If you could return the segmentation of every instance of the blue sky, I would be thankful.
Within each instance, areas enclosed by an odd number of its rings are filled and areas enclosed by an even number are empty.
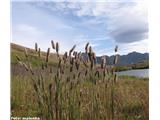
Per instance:
[[[140,0],[131,0],[129,3],[125,0],[121,0],[121,3],[117,0],[97,2],[95,0],[94,2],[90,0],[86,2],[69,2],[65,1],[59,2],[53,0],[44,2],[32,1],[33,2],[28,1],[24,2],[16,1],[12,1],[11,18],[12,16],[12,42],[29,47],[34,47],[34,43],[37,42],[41,48],[45,51],[50,45],[50,41],[53,40],[60,43],[60,50],[62,54],[67,51],[75,44],[77,45],[76,50],[80,51],[84,51],[84,45],[88,42],[92,45],[97,55],[110,55],[114,54],[114,49],[115,45],[119,45],[119,54],[126,54],[130,52],[135,51],[143,53],[148,51],[148,36],[147,5],[144,1]]]

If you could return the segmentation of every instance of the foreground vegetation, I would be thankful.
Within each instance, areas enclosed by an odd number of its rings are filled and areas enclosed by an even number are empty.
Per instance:
[[[50,55],[50,49],[47,50],[47,53],[42,53],[38,47],[37,43],[35,46],[35,51],[24,49],[20,52],[17,49],[13,52],[12,50],[12,55],[13,63],[12,61],[11,90],[11,108],[12,116],[17,116],[22,117],[26,116],[35,117],[39,117],[43,120],[87,120],[132,120],[147,120],[149,112],[148,109],[148,79],[143,79],[134,77],[124,76],[117,77],[115,73],[115,66],[118,60],[117,55],[115,55],[114,66],[110,67],[106,65],[105,59],[102,59],[101,65],[96,65],[95,58],[95,54],[92,49],[88,42],[86,46],[85,50],[88,55],[88,59],[89,60],[85,61],[81,58],[80,53],[75,51],[75,46],[67,53],[62,56],[59,55],[59,43],[54,44],[52,41],[52,48],[56,50],[57,55]],[[114,51],[117,52],[117,47]]]

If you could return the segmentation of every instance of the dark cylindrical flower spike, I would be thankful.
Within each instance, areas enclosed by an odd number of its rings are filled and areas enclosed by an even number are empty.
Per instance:
[[[94,52],[92,53],[93,57],[94,63],[96,63],[96,54]]]
[[[53,40],[52,39],[51,44],[53,49],[55,49],[55,45]]]
[[[52,88],[52,84],[50,83],[48,87],[49,89],[50,100],[51,100]]]
[[[118,50],[118,46],[116,44],[115,51],[116,53]]]
[[[52,84],[50,82],[49,86],[49,90],[50,92],[52,88]]]
[[[20,57],[17,55],[16,54],[16,59],[19,61],[21,61]]]
[[[46,62],[48,62],[50,52],[50,48],[49,47],[47,51]]]
[[[73,52],[76,46],[75,44],[71,49],[70,52],[71,54]]]
[[[38,51],[38,55],[40,59],[41,56],[41,49],[39,48]]]
[[[117,81],[117,74],[114,74],[114,83],[118,82]]]
[[[93,57],[92,59],[92,47],[90,45],[89,50],[88,56],[90,61],[92,61]]]
[[[74,71],[73,70],[73,65],[71,65],[70,68],[70,72]]]
[[[91,70],[93,70],[94,66],[94,62],[95,61],[91,60]]]
[[[103,77],[107,76],[106,75],[106,69],[104,67],[103,73]]]
[[[86,54],[87,52],[88,54],[88,50],[89,42],[88,42],[85,47]]]
[[[98,76],[98,79],[100,77],[98,69],[95,73],[95,76]]]
[[[78,53],[76,51],[74,57],[75,55],[75,59],[79,58],[78,57]]]
[[[71,57],[70,60],[70,64],[73,65],[74,63],[74,58]]]
[[[80,64],[78,60],[76,60],[75,65],[77,70],[79,70],[79,68]]]
[[[92,47],[90,45],[89,50],[90,55],[92,52]]]
[[[85,77],[88,73],[88,72],[86,69],[85,73]]]
[[[81,52],[79,52],[78,54],[78,58],[79,60],[81,56]]]
[[[68,56],[67,57],[67,52],[65,52],[63,56],[64,63],[66,63],[67,58]]]
[[[73,56],[75,56],[75,50],[73,53]]]
[[[67,52],[65,52],[63,57],[66,59],[67,59]]]
[[[38,88],[36,84],[34,82],[34,89],[37,93],[38,92]]]
[[[103,69],[104,68],[106,63],[106,59],[104,57],[101,61],[101,69]]]
[[[38,45],[39,44],[35,43],[35,50],[37,53],[38,49]]]
[[[57,41],[56,45],[56,49],[57,55],[59,58],[59,43]]]

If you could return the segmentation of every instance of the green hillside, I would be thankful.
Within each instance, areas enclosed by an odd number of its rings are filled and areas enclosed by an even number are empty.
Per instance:
[[[25,49],[26,49],[29,56],[30,63],[31,63],[33,67],[37,66],[43,63],[41,62],[44,61],[46,57],[46,52],[42,51],[41,52],[41,56],[40,60],[37,56],[38,56],[38,52],[37,52],[33,49],[24,47],[24,46],[19,45],[12,43],[11,44],[11,64],[13,65],[17,65],[18,63],[16,56],[18,56],[22,61],[26,61],[25,56]],[[49,57],[50,57],[48,64],[50,65],[54,65],[58,63],[58,61],[56,55],[57,54],[52,53],[51,52]]]

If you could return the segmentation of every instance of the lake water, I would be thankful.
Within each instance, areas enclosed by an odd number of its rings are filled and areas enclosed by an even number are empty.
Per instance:
[[[132,76],[141,77],[148,78],[149,76],[149,69],[137,69],[135,70],[129,70],[125,71],[117,72],[118,75],[125,75]]]

